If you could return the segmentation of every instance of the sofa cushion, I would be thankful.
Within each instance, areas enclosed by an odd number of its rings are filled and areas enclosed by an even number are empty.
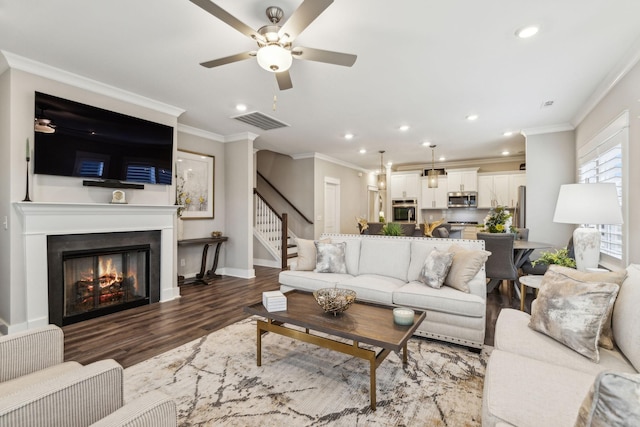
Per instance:
[[[388,305],[392,305],[393,301],[393,292],[405,284],[403,280],[386,276],[370,274],[362,274],[355,277],[344,280],[337,283],[337,287],[353,290],[357,294],[356,299],[362,301],[371,302]]]
[[[437,289],[441,288],[452,264],[454,253],[442,251],[435,249],[433,249],[424,261],[419,277],[419,281],[430,287]]]
[[[346,243],[342,242],[338,243],[329,243],[315,242],[317,254],[316,263],[316,271],[319,273],[340,273],[347,274],[345,255]]]
[[[548,269],[565,275],[574,279],[586,282],[601,282],[614,283],[621,286],[627,275],[627,270],[600,272],[585,272],[570,268],[557,265],[549,265]],[[612,305],[602,329],[599,341],[599,346],[609,349],[614,349],[613,331],[611,327]]]
[[[484,382],[483,405],[483,425],[492,425],[502,421],[520,427],[561,426],[573,426],[578,414],[579,409],[593,382],[593,375],[495,349],[491,354],[487,367]]]
[[[439,289],[430,288],[417,281],[413,281],[408,283],[393,292],[393,304],[398,305],[414,307],[422,309],[448,313],[468,317],[481,317],[485,316],[486,306],[484,299],[476,295],[463,293],[448,286],[444,286]]]
[[[314,240],[311,240],[298,238],[296,239],[297,253],[296,266],[296,270],[303,271],[313,271],[316,267],[316,261],[317,253],[315,244]],[[324,239],[319,242],[326,243],[330,243],[330,239]]]
[[[411,252],[409,268],[407,274],[407,282],[419,280],[419,277],[426,258],[432,250],[437,248],[436,245],[431,242],[415,241],[411,241]]]
[[[640,326],[640,265],[636,264],[632,264],[626,268],[628,274],[621,288],[617,299],[614,305],[612,317],[612,327],[616,343],[619,348],[634,366],[636,370],[640,370]]]
[[[309,292],[328,287],[333,287],[340,281],[342,281],[354,277],[348,274],[330,273],[320,273],[309,271],[282,271],[279,275],[279,283],[284,286]]]
[[[597,363],[599,359],[598,342],[602,328],[610,309],[614,302],[620,287],[612,283],[583,282],[572,278],[556,271],[549,269],[543,277],[535,307],[533,308],[529,326],[536,331],[546,334],[571,348],[584,356]]]
[[[518,354],[542,361],[589,373],[593,375],[605,370],[613,370],[621,372],[636,373],[634,367],[617,351],[600,348],[600,363],[594,363],[550,337],[535,331],[528,327],[530,318],[529,314],[513,309],[502,309],[498,317],[495,328],[494,345],[496,349]]]
[[[640,426],[640,376],[611,372],[603,372],[598,375],[588,395],[584,400],[574,427],[622,426]]]
[[[411,255],[410,250],[410,240],[400,239],[395,240],[391,238],[363,238],[361,242],[360,253],[359,274],[370,274],[386,276],[396,278],[406,282]]]
[[[458,245],[451,245],[449,251],[454,253],[453,261],[445,282],[446,285],[458,290],[469,293],[470,289],[468,284],[482,268],[491,253],[483,250],[468,250]]]

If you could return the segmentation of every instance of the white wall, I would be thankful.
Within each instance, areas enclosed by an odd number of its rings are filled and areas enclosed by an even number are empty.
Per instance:
[[[527,191],[526,224],[530,231],[529,240],[551,243],[556,247],[566,247],[574,229],[574,225],[553,223],[553,217],[558,194],[561,185],[575,182],[576,176],[574,131],[561,132],[526,136],[526,148],[527,168],[526,173]]]
[[[608,125],[625,110],[629,110],[630,121],[629,126],[629,149],[626,155],[626,169],[628,174],[626,203],[623,207],[624,220],[628,231],[625,243],[628,249],[628,263],[640,263],[640,224],[637,220],[640,215],[640,196],[637,190],[637,186],[640,181],[640,169],[637,165],[640,161],[640,64],[636,64],[591,111],[579,125],[576,130],[576,145],[578,149],[588,142]]]

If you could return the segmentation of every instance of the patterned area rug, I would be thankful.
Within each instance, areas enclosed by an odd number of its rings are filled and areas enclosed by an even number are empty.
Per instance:
[[[369,406],[369,367],[366,361],[274,334],[268,334],[263,338],[262,367],[256,366],[256,339],[255,318],[249,318],[126,369],[125,374],[125,397],[127,401],[151,390],[159,389],[176,401],[180,426],[326,426],[480,426],[483,378],[490,348],[477,355],[462,347],[416,337],[409,340],[409,363],[403,367],[401,354],[391,353],[377,369],[377,411],[372,411]]]

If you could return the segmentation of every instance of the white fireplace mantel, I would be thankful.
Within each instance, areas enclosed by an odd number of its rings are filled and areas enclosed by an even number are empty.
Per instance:
[[[26,309],[28,329],[49,324],[48,311],[47,240],[47,235],[55,235],[156,230],[161,230],[160,302],[167,301],[181,296],[177,284],[174,259],[175,251],[174,225],[177,207],[172,205],[148,205],[34,202],[15,202],[14,206],[22,218],[22,225],[24,240],[24,263],[26,283]]]

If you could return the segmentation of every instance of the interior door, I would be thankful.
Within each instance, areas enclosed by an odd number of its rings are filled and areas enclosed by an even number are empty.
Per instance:
[[[324,233],[340,233],[340,180],[333,178],[325,177],[324,194],[324,216],[325,222],[324,229]]]

